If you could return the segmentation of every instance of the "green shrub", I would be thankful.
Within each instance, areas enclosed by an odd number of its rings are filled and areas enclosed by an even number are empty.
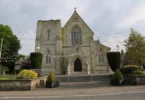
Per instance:
[[[135,71],[137,73],[142,72],[140,67],[136,65],[127,65],[121,68],[120,67],[120,71],[123,73],[121,74],[135,74]]]
[[[120,52],[109,52],[108,54],[107,52],[107,57],[109,65],[113,72],[114,71],[115,72],[120,66],[120,61],[121,57]]]
[[[118,86],[123,85],[124,81],[124,78],[122,74],[119,69],[117,69],[114,74],[112,78],[111,79],[110,84],[113,85]]]
[[[123,67],[127,68],[131,68],[140,69],[140,67],[136,65],[127,65]]]
[[[114,74],[114,77],[112,77],[118,80],[124,80],[124,78],[122,74],[119,69],[117,69]]]
[[[55,76],[53,72],[51,72],[47,78],[47,81],[55,82],[56,80]]]
[[[41,69],[42,63],[43,54],[42,54],[38,52],[34,52],[30,54],[31,66],[32,69]]]
[[[20,72],[17,76],[16,78],[19,79],[34,79],[38,77],[38,75],[35,71],[31,70],[24,70],[20,71]]]
[[[139,70],[135,71],[134,70],[133,74],[138,75],[145,75],[145,72],[143,72]]]

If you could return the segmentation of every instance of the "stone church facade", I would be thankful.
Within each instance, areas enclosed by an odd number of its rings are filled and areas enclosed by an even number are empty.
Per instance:
[[[95,34],[94,33],[79,15],[76,10],[75,10],[73,14],[68,21],[62,28],[61,24],[61,20],[38,20],[37,25],[36,35],[35,48],[37,48],[37,46],[40,46],[40,51],[43,55],[42,68],[42,72],[46,74],[50,72],[53,72],[57,74],[62,74],[64,71],[69,74],[82,73],[90,74],[91,73],[108,73],[109,71],[106,54],[110,51],[110,48],[104,45],[100,44],[99,40],[94,40],[93,35]],[[37,49],[34,50],[37,51]]]

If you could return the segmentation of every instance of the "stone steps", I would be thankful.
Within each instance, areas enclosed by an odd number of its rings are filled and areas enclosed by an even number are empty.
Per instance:
[[[55,76],[57,81],[61,82],[60,83],[60,87],[58,88],[65,88],[63,89],[68,88],[90,88],[103,87],[110,86],[110,79],[111,75],[107,74],[94,74],[88,75],[84,74],[86,75],[70,75],[72,76],[64,75],[57,75]],[[44,76],[41,80],[46,80],[47,76]],[[42,81],[44,82],[46,81]]]

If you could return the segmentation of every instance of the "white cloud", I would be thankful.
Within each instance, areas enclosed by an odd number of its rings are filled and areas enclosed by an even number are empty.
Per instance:
[[[117,50],[117,45],[119,45],[119,50],[121,50],[123,49],[125,52],[124,41],[127,37],[124,36],[120,34],[113,34],[111,35],[110,35],[106,37],[103,38],[104,41],[102,43],[109,47],[111,47],[111,51],[117,51],[118,49]]]
[[[118,29],[122,29],[126,27],[130,28],[134,26],[134,24],[135,26],[137,22],[145,19],[145,5],[140,5],[136,8],[132,9],[132,12],[129,13],[127,17],[122,20],[118,23],[117,22],[116,28]]]
[[[38,20],[60,19],[62,23],[62,28],[65,23],[66,23],[73,13],[75,6],[77,9],[77,11],[82,18],[94,32],[97,36],[96,35],[95,39],[100,39],[101,43],[110,47],[114,50],[116,49],[116,44],[120,45],[120,48],[123,48],[123,43],[122,45],[120,41],[124,41],[124,39],[128,36],[125,34],[129,33],[129,29],[131,25],[135,25],[135,29],[142,33],[145,31],[144,27],[145,20],[142,22],[143,19],[145,19],[145,12],[144,1],[138,0],[126,0],[125,2],[121,0],[108,0],[110,1],[104,0],[0,0],[0,12],[0,24],[5,24],[9,25],[12,29],[18,36],[21,40],[22,46],[22,50],[21,48],[20,53],[27,54],[34,51],[35,38],[36,30],[36,24]],[[116,33],[120,33],[120,34],[114,37],[115,32]],[[109,33],[114,34],[108,36]],[[19,34],[18,31],[22,31]]]

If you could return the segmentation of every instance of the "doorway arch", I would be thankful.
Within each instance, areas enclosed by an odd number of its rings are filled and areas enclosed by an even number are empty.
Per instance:
[[[82,71],[82,64],[80,59],[79,58],[75,58],[77,59],[74,61],[74,70],[75,72],[80,71]]]

